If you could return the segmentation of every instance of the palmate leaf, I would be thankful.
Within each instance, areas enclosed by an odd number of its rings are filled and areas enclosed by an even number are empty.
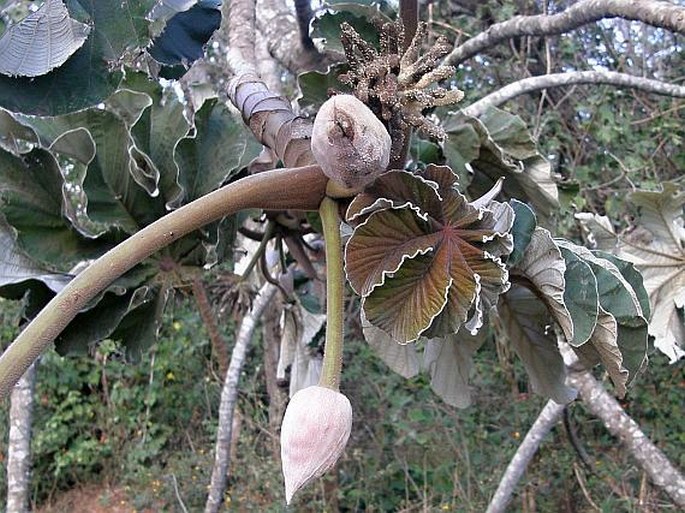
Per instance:
[[[667,356],[673,362],[685,357],[683,342],[685,338],[685,228],[683,222],[683,209],[685,205],[685,191],[677,184],[665,183],[661,192],[638,191],[631,194],[628,199],[641,209],[636,230],[618,238],[608,218],[585,213],[576,215],[589,231],[598,247],[634,264],[644,278],[644,287],[648,293],[651,310],[649,334],[654,337],[654,346]]]
[[[0,39],[0,74],[11,76],[36,77],[47,73],[63,64],[72,54],[82,46],[88,36],[91,27],[71,18],[62,0],[46,0],[42,6],[15,25],[10,26]]]
[[[460,332],[436,339],[430,339],[425,342],[423,358],[423,365],[430,376],[432,390],[448,404],[460,408],[467,408],[471,403],[471,388],[469,384],[470,373],[473,366],[473,356],[485,341],[484,329],[480,331],[474,336],[461,329]]]
[[[385,331],[394,339],[402,343],[414,341],[421,335],[438,337],[457,332],[463,323],[474,334],[482,323],[482,313],[496,302],[497,296],[508,287],[508,275],[500,257],[509,254],[513,246],[509,232],[513,223],[513,212],[508,205],[493,202],[487,207],[473,206],[456,189],[456,177],[448,167],[431,165],[416,175],[402,171],[386,173],[350,204],[347,219],[356,226],[346,246],[345,256],[347,276],[354,290],[362,297],[364,313],[371,324]]]
[[[572,316],[566,306],[564,295],[566,288],[566,264],[550,233],[545,229],[537,227],[531,235],[529,243],[520,261],[511,270],[513,281],[520,277],[526,286],[533,290],[538,298],[542,300],[560,327],[567,340],[574,340],[574,324]]]
[[[68,274],[51,272],[51,270],[33,261],[17,247],[14,233],[8,224],[0,217],[0,296],[6,296],[2,293],[8,286],[20,284],[28,280],[34,280],[41,281],[54,292],[58,292],[72,279]]]
[[[399,344],[386,333],[368,322],[362,312],[362,326],[365,339],[383,361],[395,372],[408,379],[418,375],[422,370],[428,374],[433,391],[448,404],[460,408],[465,408],[471,404],[471,388],[468,383],[473,361],[473,355],[485,341],[485,331],[481,330],[474,336],[463,330],[443,338],[423,339],[416,343]],[[423,353],[416,347],[423,344]]]
[[[444,145],[444,151],[449,163],[454,166],[464,185],[468,185],[468,191],[475,197],[482,195],[488,190],[502,177],[506,177],[503,189],[504,197],[508,199],[515,198],[530,203],[539,216],[546,218],[553,214],[558,206],[558,191],[552,177],[550,165],[539,152],[523,121],[518,117],[493,107],[478,119],[456,114],[446,117],[443,123],[443,127],[449,135]]]
[[[16,234],[16,242],[21,251],[39,265],[58,272],[67,272],[79,262],[100,256],[112,245],[106,241],[90,241],[83,238],[63,218],[63,192],[64,182],[58,162],[52,154],[42,149],[35,149],[18,157],[0,149],[0,212]]]

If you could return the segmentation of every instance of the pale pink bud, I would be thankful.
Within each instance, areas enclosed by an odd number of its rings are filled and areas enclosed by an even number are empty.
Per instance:
[[[318,386],[311,386],[297,392],[290,401],[285,412],[281,429],[281,455],[285,486],[286,500],[289,505],[294,494],[308,483],[321,476],[337,462],[345,447],[351,431],[352,419],[352,410],[350,402],[346,396],[329,388]]]
[[[327,100],[320,108],[314,121],[311,142],[312,152],[323,173],[339,185],[351,190],[361,190],[388,167],[391,147],[391,138],[383,124],[367,106],[352,95],[336,95]]]

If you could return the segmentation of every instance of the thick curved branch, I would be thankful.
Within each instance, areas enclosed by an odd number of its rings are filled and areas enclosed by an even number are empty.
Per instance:
[[[229,64],[236,75],[254,71],[256,59],[255,44],[255,0],[232,0],[230,3],[230,14],[228,17],[228,24],[229,46],[228,58]]]
[[[514,82],[488,95],[462,110],[468,116],[478,117],[491,107],[500,105],[516,97],[530,92],[549,88],[579,84],[609,84],[637,89],[651,93],[681,98],[685,98],[685,87],[623,73],[604,71],[576,71],[531,77]]]
[[[251,208],[262,208],[278,210],[317,210],[324,196],[327,178],[317,165],[300,168],[269,171],[246,177],[198,199],[170,213],[136,233],[101,257],[73,279],[34,319],[0,357],[0,400],[7,397],[12,387],[35,359],[48,348],[59,334],[90,301],[105,290],[113,281],[154,253],[189,233],[209,223],[241,210]]]
[[[606,18],[618,17],[629,20],[643,22],[647,24],[681,34],[685,34],[685,8],[666,1],[656,0],[581,0],[561,13],[550,15],[518,16],[506,21],[493,25],[483,32],[467,41],[453,50],[446,60],[446,64],[457,65],[487,49],[513,37],[554,35],[564,33],[586,24]]]
[[[271,92],[261,79],[254,73],[241,73],[231,82],[228,92],[229,97],[234,105],[241,111],[244,121],[259,141],[275,152],[278,157],[289,167],[297,167],[315,164],[310,145],[312,126],[311,121],[301,118],[294,113],[288,100]]]

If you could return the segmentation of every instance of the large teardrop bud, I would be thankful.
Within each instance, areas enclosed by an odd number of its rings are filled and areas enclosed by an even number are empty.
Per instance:
[[[351,432],[352,418],[352,409],[348,398],[339,392],[320,386],[313,386],[298,391],[291,399],[286,409],[281,428],[281,455],[285,486],[286,500],[289,505],[294,494],[308,483],[321,476],[335,464],[343,452]]]
[[[381,173],[386,170],[389,163],[391,144],[391,138],[383,124],[366,105],[352,95],[337,95],[330,98],[321,106],[314,121],[311,144],[312,153],[326,176],[343,187],[357,192],[361,190]]]

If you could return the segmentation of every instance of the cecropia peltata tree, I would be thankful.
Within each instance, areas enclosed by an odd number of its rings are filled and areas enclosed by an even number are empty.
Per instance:
[[[646,362],[649,330],[650,298],[635,260],[557,238],[551,228],[559,196],[550,164],[538,151],[521,118],[491,106],[462,106],[465,97],[455,66],[477,50],[478,37],[456,49],[445,35],[429,40],[425,23],[417,23],[417,2],[401,1],[398,14],[385,5],[342,6],[324,11],[310,28],[323,34],[329,49],[303,45],[332,66],[300,75],[300,113],[288,99],[271,91],[255,68],[255,2],[233,1],[215,46],[228,49],[219,66],[201,75],[193,64],[221,21],[220,1],[124,0],[95,2],[48,0],[7,30],[0,40],[0,255],[0,295],[25,301],[28,326],[0,358],[0,393],[4,396],[39,354],[55,343],[59,351],[82,351],[103,338],[121,339],[133,358],[154,340],[164,307],[174,290],[188,286],[201,269],[229,260],[245,209],[267,211],[268,229],[257,235],[262,253],[272,239],[289,255],[275,270],[285,277],[296,267],[309,281],[318,279],[308,235],[319,230],[325,239],[326,329],[323,363],[317,384],[304,390],[315,421],[303,438],[296,428],[303,411],[286,411],[282,450],[288,497],[334,464],[349,436],[352,412],[341,386],[345,283],[359,297],[364,336],[391,368],[408,377],[425,369],[436,393],[452,406],[469,405],[468,373],[472,357],[492,330],[508,338],[537,392],[563,404],[575,398],[556,340],[560,336],[587,367],[602,363],[621,396]],[[613,1],[579,24],[622,14]],[[265,266],[265,276],[293,299],[296,294]],[[659,25],[665,22],[629,8],[624,16]],[[515,37],[514,25],[495,29],[482,37]],[[297,393],[290,408],[304,408]],[[284,347],[282,359],[298,348]],[[666,10],[665,2],[649,2]]]

